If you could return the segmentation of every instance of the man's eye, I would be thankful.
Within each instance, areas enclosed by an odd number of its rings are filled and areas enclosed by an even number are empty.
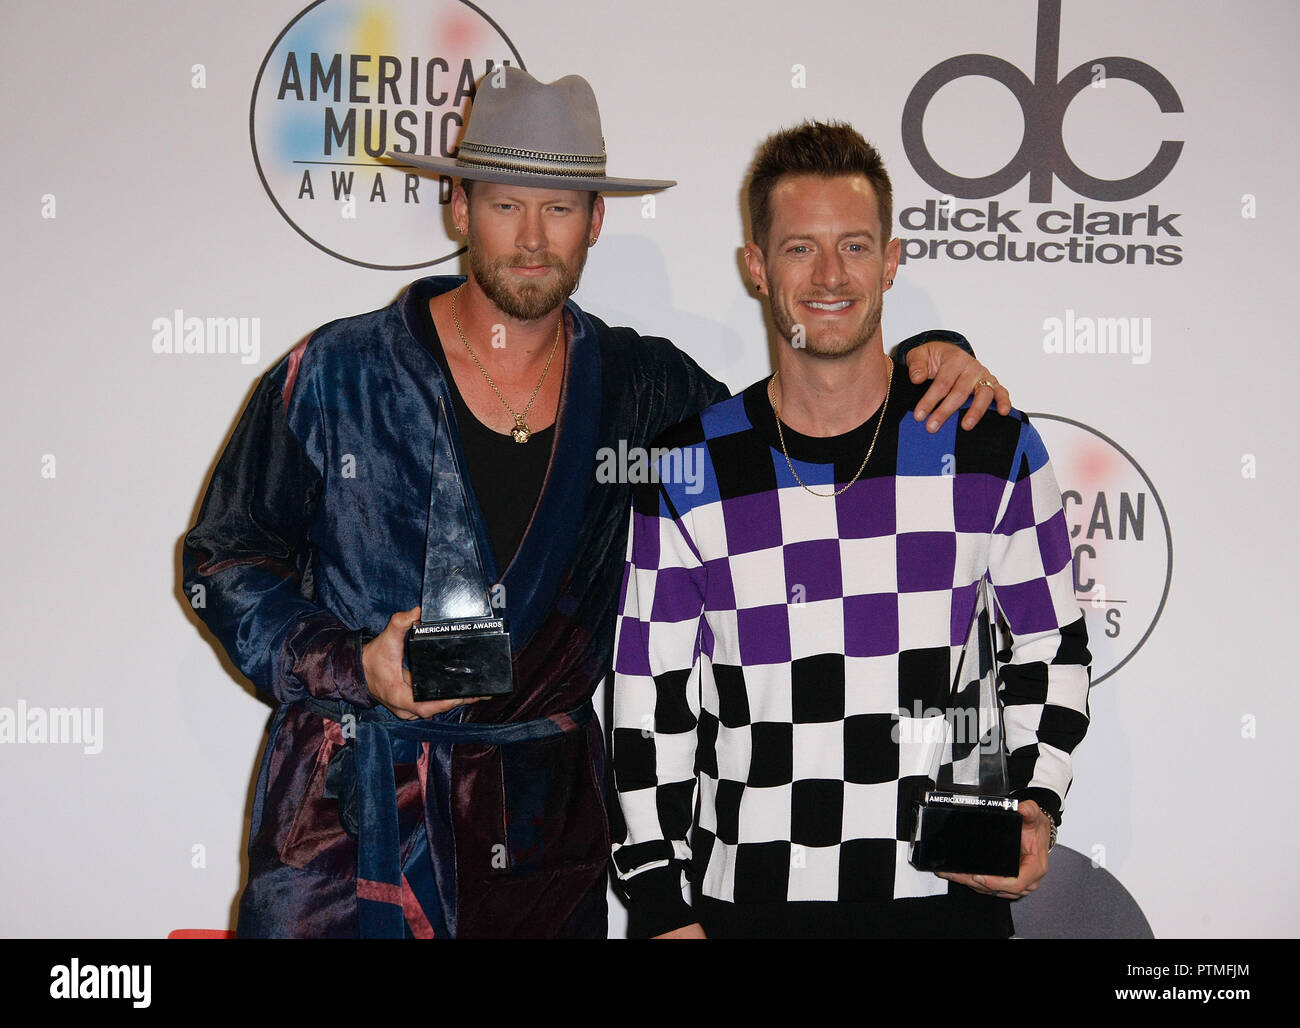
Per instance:
[[[809,249],[806,245],[798,244],[789,248],[789,252],[795,254],[803,254],[808,252]]]
[[[866,247],[862,244],[856,243],[852,243],[847,245],[848,250],[853,253],[858,253],[865,252]]]

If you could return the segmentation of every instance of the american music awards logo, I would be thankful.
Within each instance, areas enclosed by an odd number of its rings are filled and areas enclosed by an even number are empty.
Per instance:
[[[926,71],[913,86],[903,109],[901,128],[904,151],[918,176],[941,194],[899,211],[902,261],[932,260],[1171,267],[1183,263],[1182,215],[1145,196],[1166,179],[1182,156],[1183,140],[1152,139],[1153,156],[1116,178],[1102,178],[1086,169],[1113,156],[1113,135],[1090,133],[1067,148],[1063,128],[1069,107],[1109,88],[1119,103],[1155,103],[1161,124],[1184,109],[1174,85],[1155,67],[1131,56],[1096,56],[1058,77],[1061,39],[1061,0],[1038,0],[1033,77],[1004,57],[971,52],[947,58]],[[946,143],[978,127],[981,134],[989,130],[975,89],[983,78],[1004,89],[1019,107],[1023,126],[993,144],[1008,156],[1001,166],[983,175],[968,165],[988,155],[959,157]],[[939,91],[954,83],[970,95],[962,112],[932,118],[927,132],[924,122]],[[1065,199],[1053,187],[1058,182],[1082,200]],[[1088,17],[1087,4],[1073,7],[1075,17]],[[1123,45],[1123,25],[1115,24],[1116,45]],[[1027,204],[1021,186],[1028,179]],[[946,156],[936,158],[933,144]]]
[[[288,223],[309,242],[340,260],[370,268],[400,270],[428,267],[452,259],[462,251],[446,234],[442,208],[450,199],[451,181],[380,159],[387,150],[452,157],[479,79],[504,64],[524,68],[524,62],[506,34],[487,12],[467,0],[316,0],[289,22],[271,45],[255,79],[250,110],[250,134],[254,162],[269,198]]]
[[[1063,499],[1072,550],[1075,597],[1086,620],[1090,651],[1093,658],[1092,685],[1102,682],[1126,664],[1151,635],[1163,611],[1172,579],[1173,545],[1167,513],[1153,483],[1135,459],[1115,441],[1089,425],[1056,415],[1034,413],[1029,416],[1046,445]]]

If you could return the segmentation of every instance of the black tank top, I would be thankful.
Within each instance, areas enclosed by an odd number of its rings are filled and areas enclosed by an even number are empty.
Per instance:
[[[504,572],[517,551],[537,503],[548,465],[555,434],[554,425],[533,433],[527,443],[519,444],[508,434],[501,434],[482,424],[468,408],[452,375],[428,305],[419,304],[425,345],[441,365],[450,390],[470,484],[482,510],[500,574]]]

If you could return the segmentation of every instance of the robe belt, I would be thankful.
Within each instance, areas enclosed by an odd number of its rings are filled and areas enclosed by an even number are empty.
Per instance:
[[[497,723],[460,723],[426,720],[402,720],[383,707],[359,708],[345,702],[307,698],[301,701],[308,710],[347,727],[351,718],[352,733],[344,731],[344,744],[333,754],[326,773],[324,797],[337,799],[342,827],[358,840],[357,888],[359,925],[363,937],[404,937],[408,925],[414,935],[454,936],[456,915],[454,852],[451,833],[450,784],[450,748],[452,744],[507,745],[555,737],[581,729],[595,714],[590,700],[572,711],[519,722]],[[425,807],[424,828],[402,866],[394,763],[421,763],[420,785]],[[444,875],[434,875],[435,864],[444,868]],[[443,831],[434,831],[433,817]]]

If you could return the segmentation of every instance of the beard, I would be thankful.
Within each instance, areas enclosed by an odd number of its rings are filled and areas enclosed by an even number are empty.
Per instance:
[[[774,323],[782,336],[796,348],[813,357],[828,360],[841,359],[857,352],[869,343],[879,330],[883,303],[880,294],[865,301],[868,305],[864,316],[856,329],[851,329],[847,335],[839,330],[828,328],[816,335],[813,330],[797,321],[788,305],[772,293],[770,307]],[[801,326],[803,330],[802,344],[795,344],[796,332]],[[865,299],[857,298],[854,305],[861,305]]]
[[[548,251],[536,256],[515,255],[490,260],[470,239],[469,254],[471,272],[485,295],[503,313],[517,321],[536,321],[558,308],[577,288],[587,255],[586,247],[581,249],[570,265]],[[557,274],[538,282],[513,280],[506,269],[539,264],[556,269]]]

